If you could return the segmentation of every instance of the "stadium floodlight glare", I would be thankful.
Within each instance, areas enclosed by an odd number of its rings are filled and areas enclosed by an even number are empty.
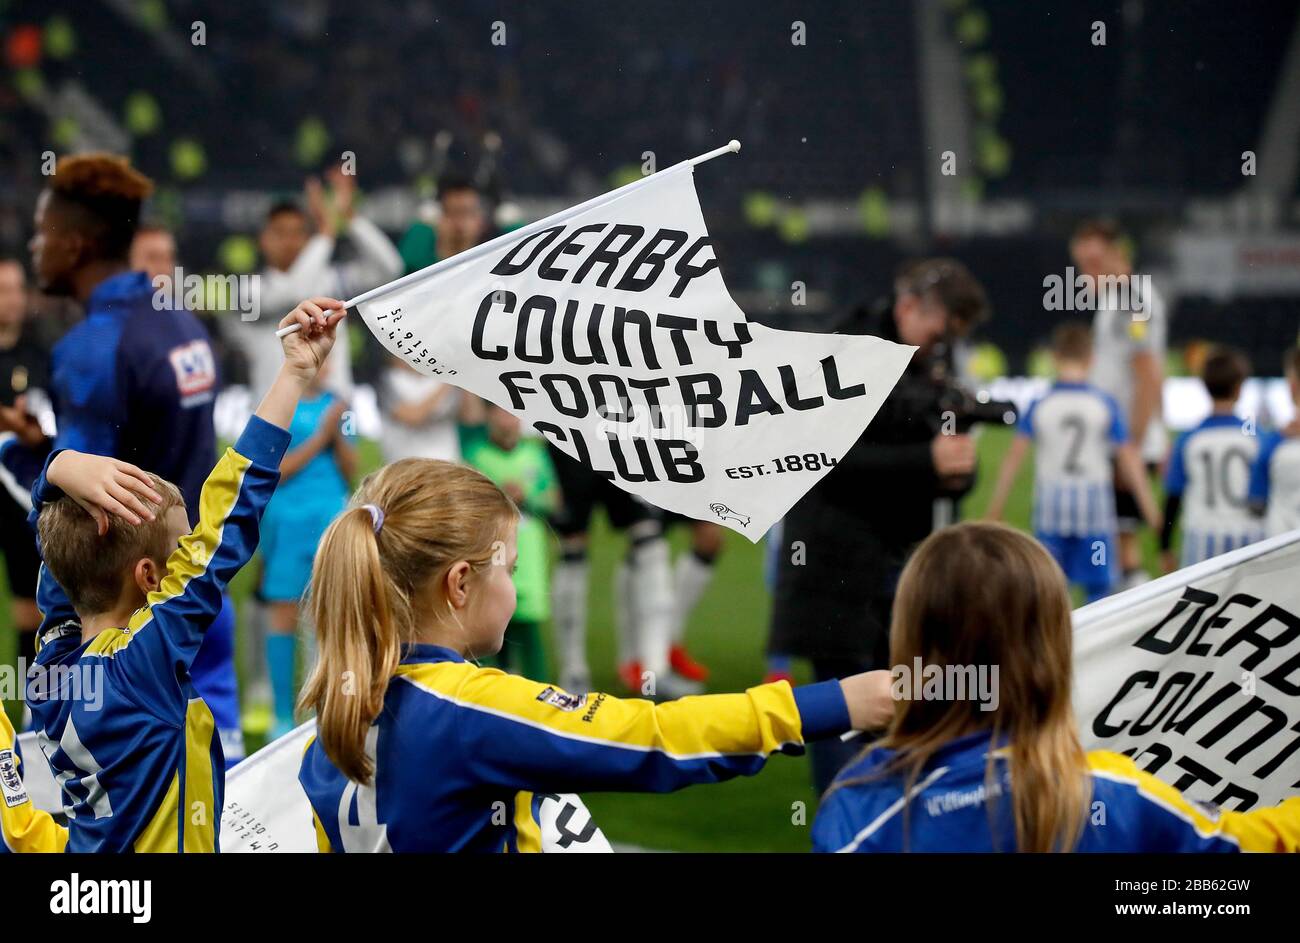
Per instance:
[[[460,265],[471,256],[475,256],[498,247],[507,240],[515,240],[527,235],[527,227],[500,235],[496,238],[448,259],[440,261],[429,267],[412,273],[387,284],[363,293],[345,303],[346,309],[352,309],[357,304],[382,291],[388,291],[408,279],[427,277],[432,269],[449,264]],[[693,167],[724,154],[739,152],[741,145],[738,140],[732,139],[725,145],[699,156],[692,158],[685,162]],[[276,337],[282,337],[300,330],[302,326],[296,323],[276,330]],[[602,201],[607,199],[618,190],[593,198]],[[634,186],[642,181],[636,181],[628,186]],[[532,224],[535,226],[544,221]]]

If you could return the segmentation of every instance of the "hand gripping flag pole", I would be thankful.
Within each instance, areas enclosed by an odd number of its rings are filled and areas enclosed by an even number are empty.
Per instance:
[[[365,292],[346,302],[345,307],[351,311],[358,304],[368,300],[375,295],[427,278],[453,266],[457,266],[545,228],[552,217],[548,217],[502,235],[459,254]],[[656,175],[652,174],[571,208],[568,212],[596,206],[643,184]],[[722,155],[739,152],[742,144],[733,138],[728,144],[683,162],[693,167]],[[293,324],[275,331],[278,338],[301,330],[301,325]]]

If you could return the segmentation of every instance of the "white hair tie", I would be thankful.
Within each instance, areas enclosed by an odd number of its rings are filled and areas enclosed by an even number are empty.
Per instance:
[[[361,506],[367,510],[371,518],[373,531],[378,536],[383,526],[385,519],[385,515],[383,510],[377,506],[372,504],[365,504]]]

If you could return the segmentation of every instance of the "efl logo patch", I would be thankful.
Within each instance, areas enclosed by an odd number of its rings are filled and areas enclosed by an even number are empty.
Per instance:
[[[537,700],[546,703],[563,711],[569,712],[577,710],[585,704],[587,696],[569,694],[552,686],[548,686],[537,696]]]
[[[18,771],[15,755],[11,749],[0,750],[0,790],[3,794],[6,806],[12,808],[27,802],[28,798],[24,785]]]
[[[169,354],[169,359],[177,378],[178,390],[183,398],[192,396],[212,390],[216,384],[216,372],[214,358],[209,344],[204,340],[196,340],[175,348]]]

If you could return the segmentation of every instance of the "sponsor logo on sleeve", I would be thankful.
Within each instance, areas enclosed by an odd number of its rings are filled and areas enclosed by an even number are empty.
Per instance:
[[[0,750],[0,791],[3,795],[6,806],[12,808],[28,802],[28,797],[23,782],[19,773],[16,758],[12,749]]]
[[[576,695],[567,693],[552,686],[548,686],[539,693],[536,699],[541,702],[548,704],[560,710],[568,712],[577,710],[585,704],[587,699],[586,695]]]
[[[195,340],[170,350],[168,357],[177,378],[178,390],[181,396],[183,406],[196,404],[209,398],[216,384],[216,374],[215,361],[209,344],[204,340]]]

